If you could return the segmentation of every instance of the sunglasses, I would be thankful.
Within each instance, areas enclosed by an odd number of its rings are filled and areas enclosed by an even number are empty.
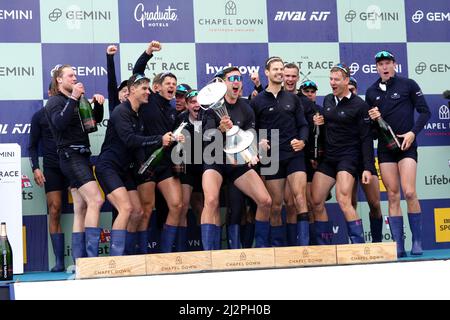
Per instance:
[[[310,80],[306,81],[301,84],[301,88],[303,89],[310,88],[308,87],[313,88],[315,89],[313,90],[317,90],[318,89],[317,84],[313,81]]]
[[[176,88],[176,92],[177,94],[181,94],[184,95],[189,89],[187,88],[183,85],[178,85]]]
[[[233,75],[228,77],[227,76],[227,80],[231,82],[237,81],[240,82],[242,81],[242,76],[240,75]]]
[[[189,99],[197,96],[198,95],[198,91],[196,90],[190,90],[192,91],[188,91],[186,94],[185,99]]]
[[[144,79],[149,81],[149,79],[144,75],[146,74],[137,74],[137,75],[134,81],[133,80],[133,84],[134,84]]]
[[[375,59],[378,60],[383,58],[387,58],[390,59],[395,60],[395,58],[393,54],[389,52],[384,50],[379,52],[375,55]]]
[[[339,63],[334,66],[334,67],[339,69],[343,71],[347,76],[350,76],[350,72],[349,68],[345,65],[341,63]]]

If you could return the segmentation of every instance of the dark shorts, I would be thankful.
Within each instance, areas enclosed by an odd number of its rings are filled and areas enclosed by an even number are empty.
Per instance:
[[[135,180],[137,185],[140,185],[149,182],[155,182],[156,184],[168,178],[173,177],[174,177],[174,174],[172,170],[172,163],[163,163],[154,169],[151,174],[147,175],[140,175],[136,173],[134,174],[134,178]]]
[[[356,157],[356,159],[349,158],[345,158],[338,160],[330,160],[325,158],[319,165],[317,171],[322,173],[335,179],[339,171],[345,171],[349,173],[356,179],[358,178],[359,170],[359,162]]]
[[[392,162],[397,163],[403,159],[406,158],[411,158],[418,162],[418,156],[417,147],[410,147],[409,149],[405,151],[395,152],[382,151],[378,151],[378,161],[379,163]]]
[[[101,187],[106,196],[116,189],[121,187],[125,187],[127,191],[136,190],[136,184],[132,176],[131,172],[119,172],[113,168],[113,166],[107,164],[97,163],[95,170],[96,176]]]
[[[241,165],[219,164],[204,164],[203,166],[204,172],[209,169],[211,169],[217,171],[223,178],[223,179],[228,181],[232,183],[248,171],[253,169],[249,168],[248,165]]]
[[[93,173],[92,166],[90,162],[90,153],[80,153],[76,151],[69,148],[64,148],[66,149],[59,150],[60,168],[63,174],[68,178],[70,183],[70,187],[75,188],[79,188],[85,184],[92,181],[96,181]]]
[[[193,192],[202,192],[202,183],[203,165],[199,164],[195,164],[193,165],[186,165],[186,173],[184,173],[180,174],[180,178],[181,184],[184,184],[189,185],[193,188]]]
[[[43,172],[46,180],[44,186],[46,194],[47,193],[55,191],[63,191],[67,189],[69,185],[69,181],[68,180],[64,175],[59,167],[45,167],[44,165]]]
[[[307,182],[312,182],[312,181],[314,174],[317,170],[312,167],[311,160],[309,158],[305,158],[305,166],[307,177]]]
[[[306,172],[305,158],[303,152],[300,152],[293,157],[283,160],[279,161],[278,173],[271,175],[264,175],[265,179],[267,180],[284,179],[291,174],[295,172]],[[262,168],[271,166],[269,165],[261,165]]]

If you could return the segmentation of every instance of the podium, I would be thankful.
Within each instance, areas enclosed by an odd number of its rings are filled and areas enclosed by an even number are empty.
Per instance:
[[[376,243],[322,246],[308,246],[222,250],[140,255],[108,257],[86,258],[76,259],[76,279],[115,277],[149,275],[185,273],[215,271],[261,269],[321,266],[375,263],[393,261],[397,261],[396,243]]]

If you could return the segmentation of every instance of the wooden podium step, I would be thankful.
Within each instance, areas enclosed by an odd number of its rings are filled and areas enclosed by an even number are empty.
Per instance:
[[[309,266],[330,265],[334,265],[337,263],[336,250],[336,245],[330,245],[328,246],[306,246],[288,247],[284,247],[274,248],[275,256],[275,267],[290,267]]]
[[[229,270],[248,269],[271,268],[275,267],[274,248],[254,248],[252,249],[217,250],[211,252],[212,270]]]
[[[148,275],[184,273],[217,270],[234,270],[272,268],[298,267],[345,264],[377,263],[378,262],[397,261],[396,246],[396,243],[375,243],[343,245],[317,246],[243,249],[188,252],[110,257],[86,258],[77,259],[76,268],[76,279]]]
[[[177,273],[196,272],[200,271],[211,270],[211,251],[195,251],[193,252],[174,253],[158,254],[151,254],[145,255],[147,267],[147,274],[166,274]]]
[[[340,245],[337,246],[337,264],[351,264],[372,263],[393,261],[397,261],[397,257],[396,242],[390,242],[388,243],[370,243],[362,244]]]
[[[106,257],[84,258],[78,258],[76,261],[76,279],[100,278],[111,277],[136,276],[146,275],[146,260],[144,255],[134,255],[132,256],[120,256]]]

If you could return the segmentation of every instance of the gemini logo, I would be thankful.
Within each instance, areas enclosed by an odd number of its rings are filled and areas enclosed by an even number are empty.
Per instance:
[[[345,21],[347,21],[349,23],[353,21],[356,17],[357,15],[356,11],[352,10],[350,10],[345,16]]]
[[[33,18],[33,11],[31,10],[13,10],[7,11],[9,10],[0,9],[0,20],[32,20]]]
[[[424,73],[423,72],[427,69],[427,67],[426,63],[422,62],[421,62],[416,66],[415,70],[416,74],[420,75]]]
[[[368,29],[381,29],[381,22],[390,21],[399,21],[399,12],[394,11],[390,12],[383,12],[380,7],[374,5],[370,5],[366,10],[358,14],[355,10],[351,10],[346,13],[344,17],[345,21],[351,24],[355,19],[359,18],[359,20],[365,22]]]
[[[62,15],[62,10],[58,8],[56,8],[51,12],[49,14],[49,20],[52,22],[56,22]]]
[[[377,73],[376,64],[365,64],[361,66],[356,62],[353,62],[349,67],[350,73],[352,76],[356,74],[359,70],[366,74],[375,74]],[[395,71],[398,73],[402,73],[402,65],[398,63],[395,67]]]
[[[351,75],[354,75],[360,68],[358,63],[355,62],[353,63],[349,66],[349,68]]]
[[[450,65],[440,63],[430,64],[428,68],[427,64],[425,62],[421,62],[416,66],[415,70],[416,74],[420,75],[422,74],[429,69],[430,72],[435,73],[446,73],[450,71]]]
[[[237,8],[236,3],[232,1],[228,1],[225,5],[225,15],[237,15]]]
[[[424,15],[423,11],[419,10],[418,10],[413,14],[412,19],[412,21],[417,24],[418,23],[423,19]]]

